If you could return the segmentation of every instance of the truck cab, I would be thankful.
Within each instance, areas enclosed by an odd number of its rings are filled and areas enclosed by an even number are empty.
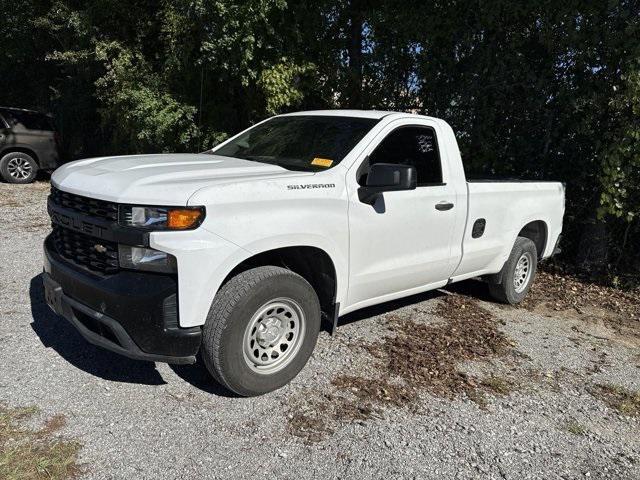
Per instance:
[[[81,160],[63,166],[54,173],[48,206],[54,230],[45,242],[45,291],[50,306],[74,324],[90,342],[134,358],[191,364],[199,351],[213,378],[240,395],[256,395],[279,388],[294,378],[310,357],[323,321],[333,330],[339,316],[361,308],[432,289],[472,277],[485,278],[495,299],[514,305],[524,298],[535,276],[537,262],[554,254],[561,231],[564,208],[564,186],[557,182],[493,181],[467,182],[454,132],[443,119],[393,112],[341,110],[301,112],[266,119],[203,154],[142,155]]]

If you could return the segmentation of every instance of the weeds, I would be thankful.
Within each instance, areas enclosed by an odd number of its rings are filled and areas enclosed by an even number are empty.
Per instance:
[[[38,480],[42,479],[59,480],[76,478],[81,472],[80,468],[77,463],[80,445],[76,442],[56,438],[52,435],[59,431],[65,424],[64,416],[56,415],[47,420],[43,428],[38,431],[23,427],[23,422],[33,416],[37,411],[36,407],[18,408],[10,408],[0,404],[0,478],[7,480]]]
[[[591,389],[591,393],[597,398],[603,401],[610,407],[615,409],[622,414],[628,416],[640,416],[640,392],[636,392],[628,390],[620,386],[609,384],[600,384]]]
[[[574,435],[579,436],[584,436],[588,432],[587,428],[583,425],[575,421],[569,421],[564,427],[565,430]]]
[[[491,375],[488,378],[482,379],[480,383],[484,388],[493,393],[504,396],[510,394],[515,388],[515,384],[505,378]]]

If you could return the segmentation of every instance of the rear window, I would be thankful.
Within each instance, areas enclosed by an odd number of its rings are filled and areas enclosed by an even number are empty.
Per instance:
[[[37,130],[54,131],[55,129],[52,119],[46,115],[40,113],[34,112],[16,110],[0,109],[0,113],[8,124],[10,128],[20,125],[25,128],[31,130]]]

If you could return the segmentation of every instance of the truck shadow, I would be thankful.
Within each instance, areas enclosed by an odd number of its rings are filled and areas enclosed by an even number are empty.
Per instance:
[[[484,282],[473,280],[466,280],[460,282],[454,283],[442,288],[421,293],[364,308],[345,315],[339,318],[338,324],[337,335],[340,331],[340,327],[376,316],[391,312],[398,309],[441,297],[446,294],[445,292],[455,293],[472,297],[483,301],[496,302],[490,296],[487,286]]]
[[[176,365],[170,364],[169,366],[178,377],[190,384],[194,387],[204,392],[218,396],[230,398],[239,398],[239,395],[227,389],[214,380],[206,368],[200,354],[197,355],[197,363],[190,365]]]
[[[31,326],[46,348],[52,348],[69,363],[86,372],[106,380],[125,383],[135,383],[147,385],[162,385],[167,383],[155,367],[154,363],[130,359],[88,343],[67,320],[53,313],[46,304],[41,275],[37,275],[31,279],[29,291],[31,310],[33,320]],[[196,365],[169,365],[178,377],[201,390],[214,395],[227,397],[235,395],[216,382],[209,374],[200,359]]]
[[[45,303],[41,274],[31,278],[29,291],[32,317],[31,326],[46,348],[52,348],[69,363],[86,372],[106,380],[127,383],[136,383],[150,385],[162,385],[167,383],[155,367],[155,363],[133,360],[87,343],[69,322],[53,313]],[[340,336],[340,327],[415,304],[440,297],[445,294],[438,289],[365,308],[340,317],[336,334]],[[212,379],[200,357],[195,365],[169,365],[173,372],[183,380],[200,390],[217,396],[232,397],[237,396]],[[485,283],[474,281],[467,281],[447,286],[445,290],[485,300],[490,300]]]
[[[58,354],[71,364],[86,372],[106,380],[128,383],[137,383],[149,385],[161,385],[166,383],[153,363],[133,360],[116,354],[87,343],[84,339],[71,324],[51,311],[45,301],[41,275],[37,275],[31,279],[29,291],[32,316],[33,320],[31,326],[42,342],[45,347],[54,349]]]

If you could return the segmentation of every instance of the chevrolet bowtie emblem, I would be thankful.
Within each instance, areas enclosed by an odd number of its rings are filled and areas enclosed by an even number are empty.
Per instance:
[[[104,246],[100,244],[95,244],[93,247],[93,249],[99,253],[105,253],[107,250],[108,249]]]

